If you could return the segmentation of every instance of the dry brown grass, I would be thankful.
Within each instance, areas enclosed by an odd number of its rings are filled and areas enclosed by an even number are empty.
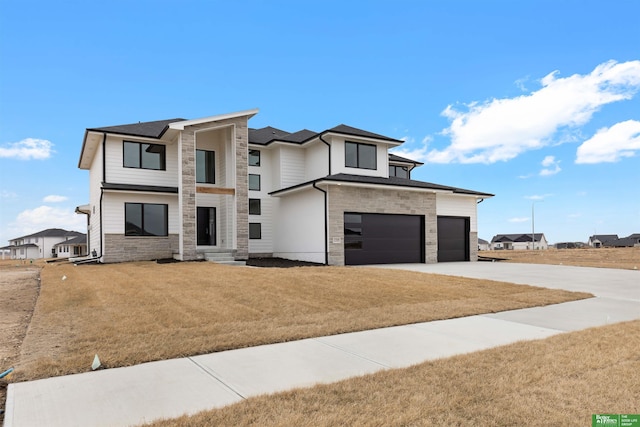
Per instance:
[[[144,362],[332,334],[556,303],[589,297],[584,294],[503,283],[391,270],[337,267],[303,267],[287,269],[238,268],[207,263],[158,264],[151,262],[121,264],[73,266],[66,264],[46,265],[42,270],[41,292],[29,330],[23,344],[21,358],[16,370],[15,380],[24,380],[87,371],[94,355],[98,353],[105,367],[127,366]]]
[[[328,385],[253,398],[228,407],[178,419],[153,423],[153,427],[176,427],[221,425],[246,426],[332,426],[339,425],[362,426],[400,425],[405,426],[515,426],[548,425],[584,426],[591,425],[591,415],[598,413],[640,413],[640,357],[638,353],[640,338],[640,320],[556,336],[545,340],[518,343],[489,350],[426,363],[405,369],[387,371]]]
[[[490,257],[507,258],[508,262],[541,264],[568,265],[586,267],[614,268],[619,269],[630,269],[635,270],[640,269],[640,247],[634,247],[632,248],[601,248],[563,249],[559,250],[555,249],[532,251],[521,250],[481,251],[478,255]]]

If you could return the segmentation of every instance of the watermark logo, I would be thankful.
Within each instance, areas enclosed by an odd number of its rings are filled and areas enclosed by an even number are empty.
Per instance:
[[[593,414],[592,417],[592,427],[640,427],[640,414]]]

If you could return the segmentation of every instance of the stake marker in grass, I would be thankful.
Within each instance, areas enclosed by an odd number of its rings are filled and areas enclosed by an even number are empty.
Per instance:
[[[95,370],[101,367],[101,363],[99,358],[97,354],[95,354],[92,365],[91,366],[92,370]]]

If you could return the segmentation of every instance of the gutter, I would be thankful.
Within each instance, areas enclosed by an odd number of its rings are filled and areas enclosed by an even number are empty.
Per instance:
[[[316,186],[317,182],[315,180],[312,184],[313,188],[314,188],[322,192],[324,197],[324,232],[325,260],[324,264],[328,266],[328,225],[327,204],[328,206],[327,199],[327,191],[326,191]]]
[[[101,184],[101,191],[99,203],[100,207],[99,219],[100,229],[99,237],[100,245],[100,253],[98,258],[101,259],[103,255],[103,237],[104,233],[103,226],[103,201],[104,189]],[[103,180],[102,182],[106,182],[106,139],[107,135],[106,132],[103,132],[102,153]]]

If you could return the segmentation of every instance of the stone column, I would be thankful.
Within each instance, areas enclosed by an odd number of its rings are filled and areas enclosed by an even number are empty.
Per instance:
[[[180,181],[179,194],[181,218],[181,224],[180,259],[184,261],[189,260],[193,260],[197,258],[196,244],[197,244],[196,221],[196,194],[195,179],[196,175],[195,150],[195,132],[193,128],[188,128],[182,131],[180,142]]]

